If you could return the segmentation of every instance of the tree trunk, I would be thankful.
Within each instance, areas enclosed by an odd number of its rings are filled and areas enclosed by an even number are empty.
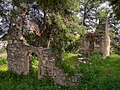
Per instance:
[[[103,51],[102,49],[103,55],[102,59],[103,58],[104,59],[108,56],[110,55],[110,39],[108,27],[108,19],[106,19],[105,29],[104,34],[103,47]]]

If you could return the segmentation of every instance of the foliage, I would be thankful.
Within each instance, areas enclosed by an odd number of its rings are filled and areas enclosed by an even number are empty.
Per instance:
[[[75,46],[78,46],[78,41],[81,35],[83,35],[86,28],[82,26],[81,26],[78,24],[82,21],[77,19],[79,18],[76,15],[72,14],[60,14],[60,12],[55,13],[51,12],[53,13],[48,13],[49,16],[48,19],[49,17],[48,21],[49,25],[45,33],[44,34],[43,39],[41,39],[45,42],[43,42],[45,46],[47,46],[46,43],[47,45],[46,41],[47,43],[49,39],[51,43],[50,42],[50,47],[55,50],[57,49],[59,52],[64,51],[71,51],[76,49],[74,49],[75,47],[78,48],[78,47]]]
[[[113,44],[111,46],[111,52],[112,54],[116,54],[120,55],[120,46]]]
[[[67,74],[68,72],[68,75],[73,75],[73,74],[78,72],[78,67],[80,63],[78,60],[78,54],[68,53],[63,53],[62,56],[63,60],[61,61],[62,65],[62,67]]]
[[[5,58],[0,58],[0,64],[7,64],[7,62]]]
[[[1,65],[4,64],[2,65],[7,64],[6,55],[6,51],[7,50],[3,49],[1,50],[0,51],[0,65]],[[2,66],[1,69],[2,71]]]
[[[25,31],[29,30],[27,26],[26,20],[30,18],[31,19],[36,23],[37,23],[40,29],[40,31],[38,31],[42,33],[41,39],[40,37],[39,39],[40,45],[37,46],[42,46],[46,47],[50,45],[48,45],[49,40],[51,42],[52,40],[58,42],[50,43],[51,48],[54,47],[58,49],[59,52],[60,50],[59,49],[63,49],[64,39],[63,41],[64,34],[65,36],[64,32],[66,29],[70,29],[71,28],[66,28],[65,20],[65,15],[69,14],[67,13],[65,12],[69,12],[70,16],[74,16],[73,15],[73,12],[78,11],[79,7],[79,2],[76,0],[51,0],[47,1],[43,0],[29,1],[24,0],[20,1],[19,0],[17,1],[14,0],[12,1],[8,3],[8,1],[2,1],[1,0],[2,4],[0,4],[1,7],[4,7],[3,9],[1,8],[0,7],[1,12],[8,12],[8,14],[6,15],[2,15],[2,18],[6,19],[3,21],[5,22],[10,21],[6,27],[7,27],[9,31],[10,24],[11,25],[14,23],[12,22],[16,23],[17,19],[19,16],[20,12],[17,12],[22,10],[20,9],[27,9],[27,14],[23,22],[23,27],[22,27],[24,31]],[[37,45],[33,43],[37,43],[36,36],[31,34],[24,34],[25,38],[29,39],[27,41],[32,45]],[[70,21],[74,22],[74,25],[72,29],[78,29],[79,25],[76,24],[78,23],[72,20]],[[9,8],[8,7],[10,4],[13,8],[8,11],[4,8]],[[6,4],[6,7],[2,6],[2,5]],[[69,19],[69,15],[68,16],[66,19]],[[61,46],[56,46],[56,45],[60,45]],[[70,18],[70,19],[74,19],[72,18],[74,17]],[[40,14],[44,13],[43,14],[43,15]],[[54,15],[49,15],[52,14]],[[2,31],[4,31],[3,29]],[[59,34],[60,32],[60,36]],[[6,17],[3,17],[4,16]],[[8,17],[9,16],[11,17]],[[24,30],[25,29],[27,30]],[[57,30],[59,31],[56,31]]]
[[[30,18],[32,20],[38,25],[41,33],[42,33],[40,38],[37,41],[35,34],[24,34],[24,37],[27,38],[28,43],[35,46],[37,42],[38,44],[38,41],[40,45],[37,46],[49,47],[53,49],[54,50],[58,50],[59,53],[67,51],[76,52],[79,48],[79,40],[82,34],[83,36],[85,32],[85,31],[89,29],[96,29],[98,23],[97,22],[98,19],[101,18],[106,17],[110,11],[109,9],[105,8],[98,9],[101,4],[104,3],[105,3],[105,1],[99,0],[98,1],[90,0],[82,1],[84,0],[56,0],[52,0],[48,1],[42,0],[38,0],[34,1],[30,0],[31,1],[21,0],[23,1],[17,0],[19,1],[13,0],[12,2],[4,1],[2,0],[2,4],[0,4],[0,6],[3,7],[2,5],[7,6],[3,8],[0,8],[1,12],[2,12],[5,14],[5,12],[7,12],[6,15],[3,15],[1,13],[1,17],[5,19],[1,21],[3,22],[1,23],[6,23],[6,22],[10,25],[5,26],[6,27],[9,29],[10,26],[13,22],[16,22],[19,17],[20,12],[18,12],[21,7],[21,6],[27,9],[28,11],[23,23],[23,27],[22,27],[25,32],[29,31],[29,30],[26,24],[27,24],[27,21],[26,20]],[[9,5],[13,5],[11,6],[15,7],[9,10],[4,9],[5,8],[7,8]],[[81,13],[82,17],[77,17],[79,12]],[[2,31],[6,30],[2,28]],[[83,7],[78,7],[81,6]]]
[[[37,75],[38,63],[36,55],[32,57],[31,71],[29,76],[25,76],[19,75],[9,72],[8,71],[7,62],[5,58],[0,58],[0,90],[22,90],[20,89],[27,90],[74,90],[72,89],[79,90],[109,90],[113,89],[115,90],[119,90],[120,86],[119,87],[120,81],[120,67],[119,69],[120,64],[119,59],[120,61],[120,56],[116,55],[112,55],[104,60],[101,59],[101,54],[99,53],[95,53],[91,56],[91,60],[85,64],[78,61],[78,54],[72,54],[79,50],[79,41],[81,36],[83,36],[88,29],[96,29],[98,24],[100,24],[96,22],[101,19],[106,18],[109,14],[108,20],[109,20],[112,31],[110,32],[111,38],[112,39],[116,38],[117,37],[114,31],[115,27],[117,27],[117,22],[119,25],[119,21],[115,21],[114,15],[115,12],[117,19],[119,19],[120,14],[119,13],[120,6],[119,4],[119,0],[108,0],[112,6],[113,6],[114,13],[113,13],[111,13],[111,9],[106,7],[100,8],[99,8],[101,4],[106,3],[104,0],[64,0],[23,0],[0,0],[0,35],[3,33],[7,34],[7,30],[9,30],[12,24],[16,23],[17,19],[19,18],[19,14],[22,14],[18,11],[23,8],[28,10],[24,19],[22,28],[26,33],[23,32],[24,37],[26,38],[29,44],[35,46],[38,41],[40,41],[38,46],[49,47],[54,51],[54,52],[59,53],[60,59],[56,60],[56,64],[62,68],[63,68],[66,73],[70,76],[77,72],[82,73],[83,75],[82,79],[79,84],[80,85],[75,88],[71,88],[59,86],[54,83],[50,78],[49,76],[46,77],[41,80],[37,80]],[[41,36],[37,42],[36,37],[34,33],[30,34],[31,33],[28,33],[30,29],[27,26],[27,21],[29,18],[35,22],[40,30],[41,34]],[[112,51],[111,49],[112,54],[120,53],[118,49],[120,49],[120,47],[112,45]],[[78,17],[78,13],[83,16],[82,17]],[[0,55],[1,54],[5,51],[0,51]],[[11,8],[10,9],[7,7],[11,6]]]
[[[38,62],[39,64],[38,57],[34,55],[32,56],[32,60],[30,64],[30,73],[28,73],[32,76],[31,77],[37,78],[38,72]]]
[[[119,6],[120,2],[119,0],[108,0],[112,6],[113,9],[116,15],[116,17],[119,21],[120,19],[120,14],[119,9],[120,11],[120,4]]]
[[[34,76],[30,75],[28,76],[18,75],[11,72],[8,72],[7,68],[7,64],[5,63],[1,63],[0,66],[0,89],[3,90],[14,90],[12,89],[19,90],[74,90],[72,89],[77,90],[111,90],[111,89],[115,90],[119,90],[120,86],[119,87],[120,81],[120,75],[119,77],[120,71],[119,65],[120,67],[120,56],[116,55],[113,55],[106,58],[106,60],[101,60],[101,55],[98,53],[93,54],[90,62],[86,63],[87,64],[81,63],[80,63],[77,60],[77,54],[68,53],[64,53],[63,55],[64,59],[63,61],[64,67],[66,64],[66,68],[65,66],[67,72],[71,72],[69,71],[72,67],[72,74],[76,72],[76,70],[81,73],[83,74],[82,81],[81,79],[78,86],[74,88],[70,88],[57,85],[48,77],[44,78],[40,80],[39,80]],[[77,66],[78,62],[79,63],[80,65]],[[34,73],[36,72],[31,72]]]
[[[115,90],[119,90],[120,79],[119,74],[120,74],[119,69],[120,71],[119,64],[120,66],[119,59],[120,61],[120,56],[116,55],[112,55],[112,56],[106,58],[106,60],[101,60],[100,57],[102,55],[98,54],[95,54],[97,55],[93,55],[91,62],[87,64],[81,65],[80,66],[80,70],[83,74],[83,76],[84,76],[78,89],[96,90],[111,90],[111,89]]]
[[[95,53],[91,56],[91,60],[89,62],[85,63],[81,63],[77,60],[78,54],[68,53],[63,53],[62,56],[63,60],[61,62],[66,73],[67,72],[70,76],[77,72],[82,73],[83,75],[82,79],[80,81],[78,86],[74,88],[70,88],[57,85],[52,81],[49,76],[40,80],[38,80],[36,75],[35,74],[37,71],[36,65],[38,64],[36,56],[33,56],[33,69],[34,69],[29,76],[18,75],[14,73],[8,71],[7,62],[6,58],[0,59],[0,89],[3,90],[14,90],[12,89],[19,90],[54,90],[74,90],[72,89],[79,90],[86,90],[84,89],[91,90],[111,90],[111,89],[115,90],[119,90],[120,78],[119,76],[120,72],[119,73],[120,69],[120,56],[118,55],[112,55],[106,58],[106,60],[102,60],[101,58],[101,54],[99,53]]]

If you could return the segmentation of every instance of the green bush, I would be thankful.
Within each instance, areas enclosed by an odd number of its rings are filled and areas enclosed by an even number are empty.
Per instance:
[[[0,58],[0,66],[2,64],[6,64],[7,62],[8,61],[4,58]]]
[[[62,56],[62,65],[65,72],[69,74],[67,75],[71,75],[70,76],[79,71],[78,70],[77,68],[79,67],[77,67],[79,64],[78,58],[78,54],[68,53],[63,53]]]

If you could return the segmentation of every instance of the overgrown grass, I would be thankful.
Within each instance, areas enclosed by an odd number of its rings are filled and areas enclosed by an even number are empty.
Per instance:
[[[31,75],[25,76],[16,74],[8,71],[7,62],[7,60],[5,59],[0,59],[1,60],[0,63],[0,90],[61,90],[65,89],[67,90],[67,86],[66,88],[64,87],[59,86],[53,82],[53,80],[48,76],[40,80],[39,81],[36,77],[38,76],[36,76],[37,70],[36,72],[37,68],[38,62],[39,61],[35,60],[36,59],[35,57],[33,61],[32,64],[32,68],[33,66],[32,71],[30,74]]]
[[[49,78],[45,79],[43,79],[39,80],[34,78],[30,76],[25,76],[19,75],[6,71],[0,71],[0,90],[54,90],[52,89],[56,90],[58,90],[56,89],[60,87],[58,86],[53,83],[50,82],[52,82]]]
[[[70,74],[72,74],[78,72],[83,74],[83,76],[81,80],[80,81],[78,86],[74,88],[71,88],[60,86],[54,83],[52,79],[49,78],[51,77],[42,78],[44,79],[39,80],[32,75],[27,76],[19,75],[13,73],[8,71],[7,64],[7,60],[2,58],[1,60],[0,58],[0,90],[120,90],[120,56],[116,55],[112,55],[108,57],[104,60],[101,59],[101,55],[98,53],[92,55],[91,60],[87,63],[80,63],[77,59],[77,54],[68,53],[64,53],[66,54],[63,54],[63,58],[62,63],[65,70],[67,72]],[[33,62],[34,68],[36,70],[37,68],[36,66],[38,62],[34,60]],[[32,72],[35,73],[36,71],[34,71]]]
[[[82,74],[83,72],[83,78],[80,82],[80,86],[78,88],[82,90],[85,90],[83,89],[88,90],[119,90],[120,88],[120,56],[116,55],[112,55],[108,57],[104,60],[102,60],[100,54],[96,54],[92,56],[92,58],[91,62],[90,62],[86,64],[81,64],[80,68],[79,66],[79,70]]]
[[[78,54],[68,53],[63,53],[62,58],[63,58],[62,63],[63,68],[66,73],[68,73],[69,76],[70,74],[70,76],[77,72],[78,72],[78,67],[80,63],[78,60]]]

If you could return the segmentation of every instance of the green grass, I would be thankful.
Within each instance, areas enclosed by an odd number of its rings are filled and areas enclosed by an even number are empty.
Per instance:
[[[80,72],[83,73],[83,77],[84,76],[80,83],[81,83],[79,87],[79,89],[84,90],[84,89],[87,90],[119,90],[120,88],[120,56],[116,55],[112,55],[108,57],[104,60],[101,59],[99,54],[95,55],[93,55],[91,62],[90,62],[86,64],[82,64],[79,69]]]
[[[77,72],[78,72],[78,67],[80,63],[78,60],[78,54],[68,53],[63,53],[62,58],[63,56],[62,64],[63,68],[66,73],[68,73],[69,76],[70,74],[70,76]]]
[[[60,90],[67,89],[65,90],[69,89],[66,87],[59,86],[53,82],[53,80],[48,76],[40,80],[38,80],[36,75],[37,71],[38,67],[37,69],[38,62],[37,60],[33,60],[32,65],[32,71],[29,76],[19,75],[8,71],[7,60],[5,59],[0,59],[1,63],[0,61],[0,90]],[[35,57],[34,59],[36,59]]]
[[[80,81],[78,86],[74,88],[70,88],[57,85],[52,79],[49,78],[51,77],[42,78],[44,79],[39,80],[36,78],[35,78],[34,74],[32,75],[27,76],[19,75],[16,74],[8,71],[7,62],[7,60],[3,58],[1,59],[0,60],[0,90],[120,90],[120,56],[116,55],[112,55],[108,57],[104,60],[101,59],[101,55],[97,53],[92,55],[91,60],[87,63],[82,63],[78,62],[77,58],[77,54],[68,53],[64,53],[62,57],[64,58],[62,61],[63,66],[66,72],[67,72],[70,74],[72,74],[78,72],[83,74],[83,76],[81,80]],[[35,73],[37,69],[38,61],[34,60],[33,63],[33,69],[34,69],[32,73]],[[36,59],[35,57],[34,59]]]

